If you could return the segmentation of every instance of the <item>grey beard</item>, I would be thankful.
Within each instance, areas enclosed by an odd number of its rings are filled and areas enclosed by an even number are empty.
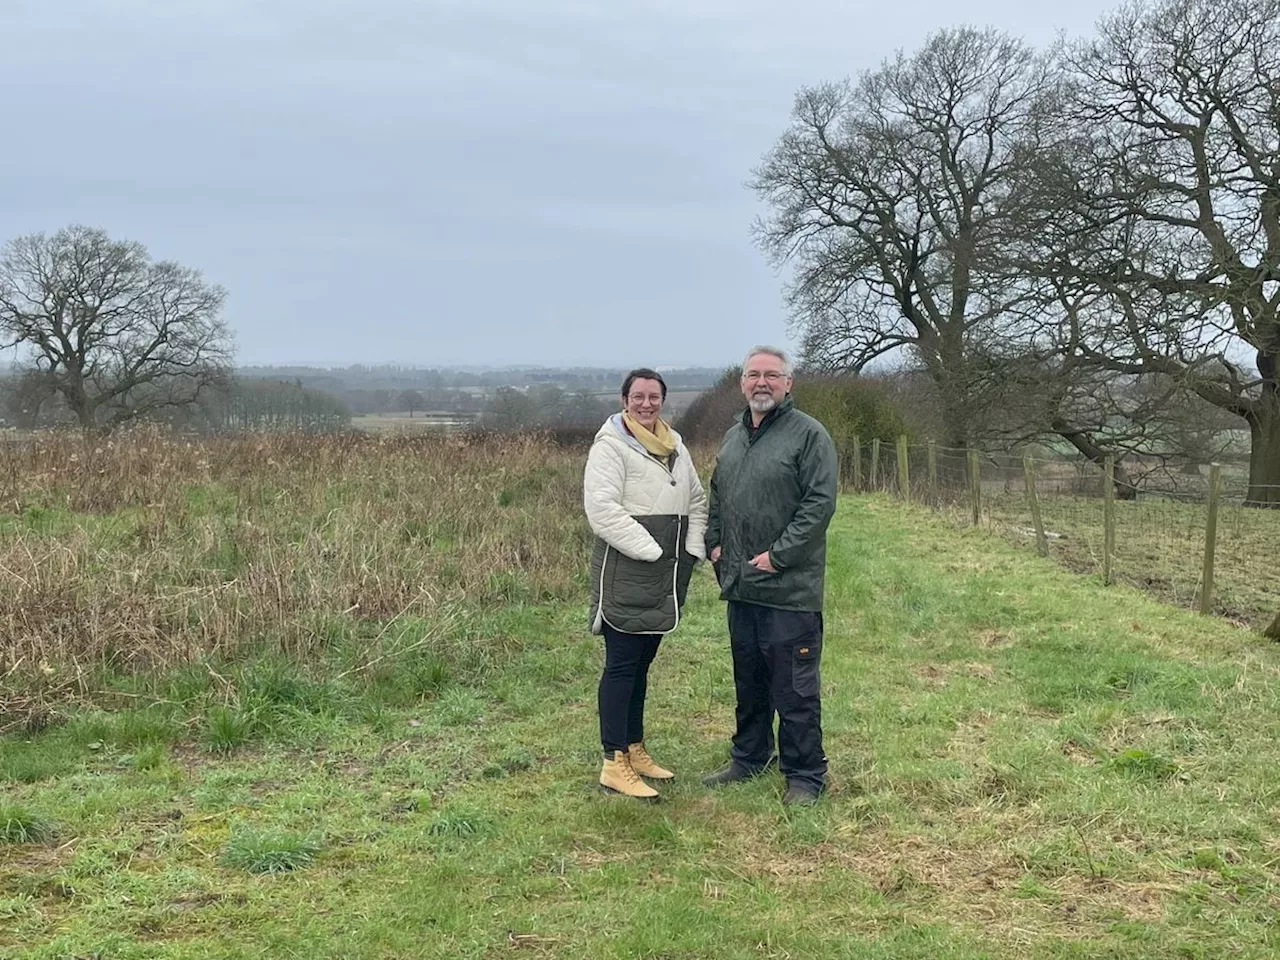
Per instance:
[[[755,412],[762,413],[766,413],[774,408],[778,403],[771,394],[763,394],[761,395],[753,395],[749,401],[750,408]]]

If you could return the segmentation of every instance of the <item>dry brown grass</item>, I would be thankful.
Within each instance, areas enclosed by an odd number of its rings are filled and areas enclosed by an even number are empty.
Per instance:
[[[579,590],[588,533],[581,518],[581,450],[564,450],[535,437],[269,435],[195,440],[139,429],[98,443],[70,434],[49,434],[0,446],[0,636],[0,675],[12,690],[39,690],[91,676],[103,666],[122,673],[168,667],[204,656],[227,658],[264,643],[294,656],[351,636],[381,639],[390,624],[447,622],[450,610],[573,595]]]

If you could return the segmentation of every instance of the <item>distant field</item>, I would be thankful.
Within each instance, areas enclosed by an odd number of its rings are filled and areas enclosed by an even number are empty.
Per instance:
[[[417,412],[411,417],[407,411],[353,416],[351,422],[354,429],[376,434],[399,433],[419,433],[434,430],[445,430],[463,428],[477,421],[478,417],[446,411],[440,412]],[[671,391],[664,406],[663,416],[669,420],[676,419],[703,391],[692,390],[688,391]],[[613,400],[617,395],[614,390],[595,392],[599,399]]]
[[[406,412],[353,416],[351,422],[353,428],[370,433],[416,433],[437,430],[447,430],[465,427],[474,422],[476,418],[454,413],[415,413],[412,417]]]

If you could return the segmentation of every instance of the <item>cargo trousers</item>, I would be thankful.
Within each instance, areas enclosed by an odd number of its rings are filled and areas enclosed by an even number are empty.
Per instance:
[[[736,730],[732,740],[731,757],[740,766],[752,772],[762,770],[774,757],[774,715],[778,720],[777,737],[779,768],[789,784],[799,784],[819,793],[824,789],[828,762],[823,750],[821,724],[820,665],[823,637],[822,612],[790,611],[754,604],[729,601],[727,613],[737,701]]]

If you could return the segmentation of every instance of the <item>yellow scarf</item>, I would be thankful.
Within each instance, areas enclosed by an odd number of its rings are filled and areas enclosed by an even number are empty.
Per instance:
[[[660,418],[655,422],[655,427],[652,431],[645,427],[628,413],[624,411],[622,415],[625,425],[648,452],[660,458],[667,458],[676,451],[676,442],[668,424]]]

